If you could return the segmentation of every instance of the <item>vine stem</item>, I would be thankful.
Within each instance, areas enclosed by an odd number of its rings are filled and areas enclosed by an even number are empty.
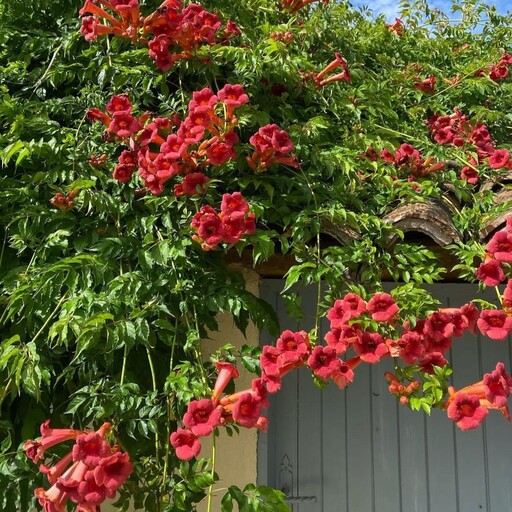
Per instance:
[[[316,235],[316,240],[317,250],[316,252],[317,264],[319,270],[322,263],[321,254],[321,247],[320,226],[321,220],[319,215],[318,210],[319,209],[317,199],[313,189],[306,175],[301,168],[301,173],[310,191],[315,207],[316,215],[318,223],[318,231]],[[317,286],[317,300],[314,331],[315,343],[319,342],[318,341],[319,322],[320,316],[321,290],[321,278],[319,278]]]
[[[25,271],[25,273],[26,275],[29,271],[32,265],[34,264],[36,256],[36,252],[34,252],[29,262]]]
[[[50,314],[44,323],[36,334],[32,340],[33,344],[36,340],[48,325],[60,308],[60,307],[64,301],[67,297],[67,294],[64,294],[59,301],[54,309]]]
[[[12,376],[7,383],[5,387],[1,397],[0,398],[0,408],[10,389],[13,380]]]
[[[164,488],[167,477],[169,457],[170,451],[170,422],[171,410],[169,401],[168,399],[166,404],[168,420],[167,421],[165,450],[164,463],[162,478],[162,488]]]
[[[197,343],[194,349],[194,353],[197,359],[200,369],[201,375],[203,379],[205,386],[208,386],[208,381],[202,358],[200,343]],[[195,305],[193,307],[193,312],[195,327],[198,336],[197,340],[199,341],[199,325],[197,313]],[[187,313],[186,312],[183,316],[187,325],[188,330],[193,330]],[[173,269],[178,277],[178,272],[174,262],[171,258],[171,265]],[[163,240],[163,237],[157,227],[157,233],[160,240]],[[180,290],[180,299],[183,300],[183,295]]]
[[[322,283],[321,278],[318,280],[317,291],[317,303],[315,319],[315,331],[316,341],[318,344],[318,335],[320,314],[321,292],[321,285]],[[317,255],[318,265],[320,268],[321,260],[321,255],[320,236],[320,232],[318,232],[316,237],[317,243]]]
[[[3,262],[4,252],[7,241],[7,230],[6,228],[4,235],[4,239],[2,244],[2,248],[0,254],[0,269],[1,267]]]
[[[124,384],[127,363],[128,349],[127,345],[125,342],[123,356],[121,373],[120,380],[120,386],[122,387]],[[124,272],[122,262],[120,259],[119,264],[119,272],[120,276],[123,276]],[[119,219],[118,217],[117,224],[118,229],[119,227]]]
[[[59,51],[60,51],[63,46],[64,43],[61,42],[57,48],[54,51],[48,66],[47,67],[43,74],[38,80],[33,87],[33,91],[35,91],[44,81],[47,77],[54,63]]]
[[[213,480],[215,472],[216,454],[216,431],[213,436],[212,445],[212,467],[211,474]],[[211,512],[212,501],[213,491],[213,482],[211,483],[209,487],[208,493],[207,512]]]
[[[128,348],[125,342],[122,366],[120,380],[120,386],[122,387],[124,384],[126,370],[127,362]]]
[[[501,304],[503,303],[503,297],[500,291],[498,286],[493,287],[495,288],[497,296]]]
[[[167,476],[169,459],[170,449],[170,435],[171,413],[172,413],[170,401],[167,399],[167,413],[168,417],[166,438],[167,437],[166,447],[162,480],[162,487],[164,487]],[[169,365],[169,374],[172,372],[174,363],[174,353],[175,349],[178,325],[178,319],[176,316],[175,321],[175,330],[172,342],[171,349],[171,353]]]
[[[146,349],[152,380],[153,390],[156,393],[158,389],[157,386],[156,375],[154,366],[150,350],[147,346]],[[158,464],[160,451],[159,449],[160,439],[158,429],[156,429],[155,436],[155,455]]]
[[[205,369],[203,363],[202,353],[201,349],[201,345],[202,344],[198,343],[198,348],[195,349],[196,355],[200,368],[203,380],[205,385],[208,386],[208,381]],[[199,340],[199,326],[198,317],[195,305],[194,304],[193,309],[195,323],[195,327]]]

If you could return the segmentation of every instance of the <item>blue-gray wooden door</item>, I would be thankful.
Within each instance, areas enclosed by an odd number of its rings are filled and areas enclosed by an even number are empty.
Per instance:
[[[394,397],[389,395],[383,373],[392,369],[391,361],[377,365],[362,365],[357,368],[355,382],[342,392],[333,383],[322,391],[315,387],[307,370],[289,374],[284,378],[282,390],[273,396],[269,414],[269,432],[259,436],[258,476],[260,483],[282,489],[293,498],[289,502],[293,512],[512,512],[512,426],[496,411],[491,411],[482,427],[476,431],[462,432],[446,417],[446,412],[435,410],[430,417],[399,405]],[[511,342],[494,342],[486,338],[468,336],[455,340],[449,356],[454,372],[453,386],[460,388],[479,380],[483,374],[494,369],[499,359],[511,370]],[[448,284],[435,286],[434,292],[445,305],[459,306],[475,295],[475,287],[463,284]],[[281,280],[266,280],[262,283],[261,296],[276,306],[283,329],[298,329],[296,322],[288,319],[277,293],[283,288]],[[307,313],[299,328],[311,329],[315,307],[315,290],[305,290],[303,301]],[[321,337],[329,325],[323,324]]]

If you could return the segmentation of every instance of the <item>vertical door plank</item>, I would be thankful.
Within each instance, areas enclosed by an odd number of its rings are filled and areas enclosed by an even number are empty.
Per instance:
[[[298,470],[298,497],[316,497],[315,501],[303,501],[298,504],[297,512],[316,512],[323,510],[322,493],[323,438],[322,433],[322,391],[314,385],[310,370],[302,367],[298,372],[298,387],[299,391],[298,416],[298,439],[299,447]],[[304,290],[302,303],[305,314],[299,327],[309,332],[314,326],[317,301],[317,290],[315,285]]]
[[[418,412],[414,412],[409,409],[401,406],[398,410],[400,456],[401,491],[402,501],[402,512],[431,512],[429,509],[429,500],[427,484],[427,468],[425,444],[425,425],[424,416]]]
[[[347,503],[348,499],[347,490],[347,481],[349,468],[347,462],[347,435],[346,394],[331,383],[323,392],[323,407],[322,411],[323,425],[323,464],[322,473],[324,510],[331,512],[348,512]]]
[[[298,392],[298,372],[291,372],[283,378],[281,390],[271,396],[271,407],[274,413],[275,427],[275,453],[276,475],[276,485],[278,489],[284,489],[288,495],[298,496],[298,427],[299,423],[298,410],[299,397]],[[281,300],[277,301],[277,310],[282,330],[295,328],[295,322],[288,319],[284,305]],[[290,508],[295,512],[299,510],[295,504]],[[275,340],[271,343],[275,346]]]
[[[271,404],[266,413],[268,420],[268,432],[264,432],[258,431],[258,484],[274,487],[278,487],[276,468],[277,464],[276,457],[276,426],[278,419],[276,412],[276,407],[273,406],[273,398],[270,399]],[[267,279],[262,281],[260,285],[260,297],[266,300],[277,312],[278,296],[280,288],[281,280],[271,280]],[[271,344],[275,341],[267,330],[260,332],[260,346],[267,344]]]
[[[348,512],[347,480],[348,476],[347,451],[347,416],[346,411],[347,403],[345,390],[341,390],[332,382],[323,390],[322,411],[323,453],[322,484],[324,511]],[[321,326],[321,340],[329,330],[329,323],[325,318]]]
[[[459,507],[461,512],[488,512],[486,495],[484,441],[483,428],[471,431],[460,431],[456,426],[455,441],[457,481],[458,479]],[[454,370],[453,384],[456,390],[473,383],[481,377],[480,368],[478,341],[474,336],[454,340],[451,357],[451,363]]]
[[[388,384],[384,376],[384,371],[393,371],[392,360],[388,359],[379,364],[371,366],[371,391],[373,442],[375,508],[376,512],[395,512],[400,510],[401,504],[400,487],[397,406],[397,401],[395,397],[390,395],[388,389]]]
[[[455,431],[453,423],[447,417],[445,411],[433,410],[430,416],[426,418],[425,426],[426,432],[425,438],[427,479],[430,511],[434,512],[440,510],[447,512],[458,512],[458,497],[456,472]],[[458,290],[452,285],[448,284],[433,287],[434,296],[441,302],[441,306],[461,306],[464,302],[458,303],[459,299],[464,301],[464,292],[455,297],[452,294]],[[451,362],[451,351],[445,356]],[[462,340],[454,340],[455,344]]]
[[[346,389],[347,399],[347,429],[348,433],[347,446],[348,478],[348,510],[374,512],[375,497],[374,488],[372,421],[372,410],[369,398],[371,393],[370,380],[370,370],[369,365],[363,364],[356,369],[354,382]]]
[[[323,510],[322,495],[323,440],[322,431],[322,391],[313,384],[310,371],[306,368],[302,368],[298,371],[299,377],[299,394],[300,398],[298,415],[299,421],[298,433],[299,447],[298,474],[298,497],[317,497],[314,501],[304,501],[299,503],[298,512],[317,512]]]
[[[487,473],[486,478],[488,487],[489,507],[490,512],[498,512],[510,509],[512,502],[512,486],[504,482],[504,475],[510,475],[512,471],[512,427],[498,411],[490,411],[484,423],[485,440],[487,459]],[[507,371],[511,372],[510,361],[511,354],[510,345],[510,338],[504,342],[494,341],[482,336],[480,340],[482,360],[482,375],[495,369],[497,362],[503,362]]]
[[[430,507],[430,511],[458,512],[457,503],[457,488],[454,441],[455,441],[454,425],[447,417],[445,411],[433,410],[430,417],[426,417],[426,431],[427,477]]]

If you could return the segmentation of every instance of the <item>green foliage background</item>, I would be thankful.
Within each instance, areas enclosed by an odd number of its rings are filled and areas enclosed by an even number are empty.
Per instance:
[[[403,4],[404,36],[391,33],[382,17],[375,20],[356,11],[346,2],[313,5],[294,17],[280,10],[276,0],[206,1],[204,7],[238,23],[243,35],[228,46],[203,47],[198,54],[211,62],[182,61],[164,75],[155,67],[144,48],[135,48],[130,42],[105,38],[88,45],[78,32],[80,2],[72,0],[22,0],[0,3],[0,274],[0,398],[1,408],[0,509],[7,511],[31,509],[33,488],[43,480],[18,450],[24,439],[37,437],[37,426],[49,416],[54,424],[80,427],[112,420],[118,441],[137,464],[134,476],[120,495],[119,510],[126,509],[130,495],[143,510],[191,511],[212,481],[209,462],[178,463],[167,440],[190,398],[206,396],[215,374],[211,363],[202,363],[200,339],[206,339],[219,312],[231,312],[242,330],[250,320],[277,333],[276,317],[269,305],[246,291],[243,276],[226,266],[223,251],[204,253],[190,237],[190,220],[201,200],[217,206],[223,192],[241,190],[258,216],[258,233],[236,245],[239,251],[250,250],[255,263],[276,254],[294,252],[297,263],[286,276],[290,309],[300,313],[294,286],[325,281],[329,289],[319,308],[319,314],[349,286],[363,294],[378,290],[383,269],[406,285],[398,295],[405,318],[430,312],[435,302],[418,286],[443,278],[435,253],[406,239],[381,217],[403,203],[446,197],[449,182],[455,221],[464,241],[452,250],[470,280],[474,260],[484,254],[478,235],[481,224],[499,212],[490,193],[465,184],[453,169],[424,178],[418,191],[404,179],[393,181],[394,169],[381,162],[368,162],[360,156],[370,146],[391,149],[407,141],[435,160],[462,161],[464,151],[432,142],[424,121],[433,113],[450,113],[458,106],[471,118],[487,125],[499,147],[511,147],[512,80],[497,83],[473,73],[496,62],[511,46],[511,19],[497,14],[494,8],[472,2],[454,5],[465,21],[456,23],[421,2]],[[85,112],[92,107],[102,108],[113,94],[128,92],[137,112],[185,113],[192,91],[207,87],[217,90],[226,83],[242,83],[251,100],[241,113],[239,161],[222,166],[206,199],[182,200],[168,191],[159,196],[134,197],[135,184],[121,185],[110,177],[117,148],[102,141],[100,127],[86,123]],[[298,170],[280,167],[255,175],[245,163],[249,137],[266,123],[276,123],[289,132],[302,165]],[[319,71],[332,60],[336,50],[347,59],[353,81],[319,88],[303,80],[303,73]],[[249,487],[245,493],[231,488],[222,505],[229,511],[233,500],[259,511],[283,506],[278,494]],[[348,245],[325,244],[319,233],[326,220],[346,225],[359,235]],[[404,71],[412,63],[420,64],[423,79],[433,72],[439,82],[434,96],[418,91]],[[56,192],[80,191],[72,211],[56,210],[48,202]],[[108,168],[97,170],[86,163],[90,155],[106,152],[111,159]],[[252,365],[252,352],[248,347],[243,354],[227,348],[223,356]],[[295,40],[288,46],[269,37],[273,31],[292,31]],[[141,6],[146,15],[159,5],[149,0]],[[459,74],[463,78],[457,87],[442,81]],[[499,176],[484,168],[481,176],[499,180]],[[400,241],[389,248],[388,239],[396,235]]]

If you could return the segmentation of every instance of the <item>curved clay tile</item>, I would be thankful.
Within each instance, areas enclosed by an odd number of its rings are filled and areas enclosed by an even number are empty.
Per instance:
[[[330,219],[323,217],[321,221],[320,233],[328,235],[332,237],[342,244],[347,245],[356,240],[360,240],[361,236],[358,232],[353,229],[345,224],[340,223],[336,223]]]
[[[452,221],[452,213],[448,206],[438,201],[428,199],[423,202],[402,205],[398,207],[390,213],[385,216],[383,220],[394,224],[394,226],[404,232],[417,232],[425,234],[435,241],[439,246],[444,246],[462,240]]]
[[[503,174],[500,174],[499,179],[495,180],[487,180],[482,183],[480,190],[491,190],[497,186],[503,186],[504,184],[512,182],[512,170],[507,172],[503,172]]]
[[[512,217],[512,208],[510,208],[505,210],[488,222],[484,224],[480,231],[480,236],[482,240],[486,240],[494,231],[504,228],[507,218]],[[512,202],[512,190],[504,188],[493,195],[494,202],[498,205],[508,202]],[[511,180],[512,178],[512,173],[509,173]],[[486,185],[484,184],[482,188]]]

